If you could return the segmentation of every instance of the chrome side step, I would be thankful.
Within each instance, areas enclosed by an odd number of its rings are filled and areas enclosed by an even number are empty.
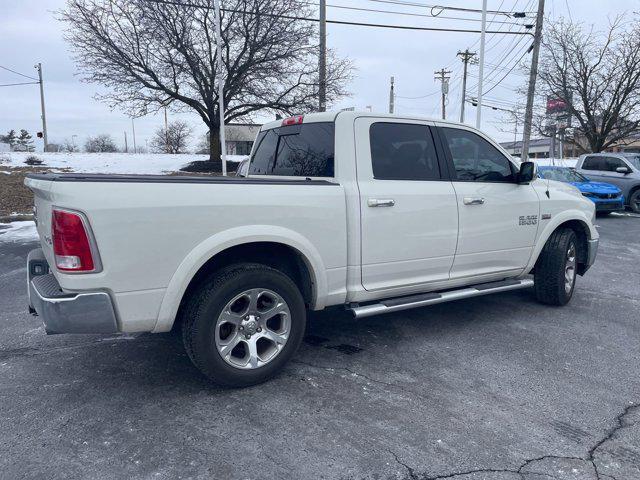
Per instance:
[[[381,314],[405,310],[463,299],[496,293],[533,287],[534,283],[533,279],[525,279],[517,280],[513,279],[496,282],[486,283],[460,289],[416,295],[385,300],[379,303],[360,306],[356,306],[349,308],[357,320],[358,319]]]

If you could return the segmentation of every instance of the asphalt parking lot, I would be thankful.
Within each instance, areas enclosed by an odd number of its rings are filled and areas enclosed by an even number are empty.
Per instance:
[[[502,294],[356,321],[337,309],[312,316],[305,344],[282,375],[267,384],[243,390],[225,390],[208,384],[191,364],[178,341],[170,335],[106,336],[45,336],[39,320],[26,314],[24,261],[34,242],[0,244],[0,478],[51,478],[374,479],[542,480],[547,479],[640,479],[640,217],[600,218],[601,248],[596,266],[579,282],[572,304],[560,309],[538,305],[529,290]]]

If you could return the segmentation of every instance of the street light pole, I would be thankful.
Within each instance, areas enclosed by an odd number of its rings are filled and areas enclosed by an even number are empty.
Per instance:
[[[327,86],[326,77],[327,74],[326,67],[326,0],[320,0],[319,4],[320,6],[320,29],[319,36],[320,34],[319,71],[319,111],[322,112],[326,111],[326,90]]]
[[[221,148],[222,175],[227,177],[226,152],[225,119],[224,86],[223,72],[224,68],[222,56],[221,14],[219,0],[212,0],[214,5],[215,15],[216,45],[216,55],[217,59],[216,63],[217,69],[218,91],[219,109],[219,115],[220,131],[219,136]]]
[[[44,152],[48,152],[48,142],[47,129],[45,108],[45,104],[43,83],[42,70],[41,63],[37,63],[35,67],[38,73],[41,101],[41,114],[43,129]]]
[[[482,13],[482,21],[481,34],[480,47],[479,70],[478,93],[478,103],[476,121],[476,128],[481,129],[482,113],[483,89],[483,81],[485,57],[485,47],[486,27],[487,5],[487,0],[483,0]]]

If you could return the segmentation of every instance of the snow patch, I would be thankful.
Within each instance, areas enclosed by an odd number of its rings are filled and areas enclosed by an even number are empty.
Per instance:
[[[34,221],[17,221],[6,224],[0,224],[0,242],[14,242],[25,243],[31,241],[36,241],[38,238],[38,234]]]
[[[163,174],[176,171],[194,161],[201,161],[210,159],[208,155],[189,154],[150,154],[106,153],[37,153],[36,156],[44,162],[41,167],[53,169],[67,169],[73,172],[82,173],[127,174]],[[15,167],[25,167],[24,160],[34,153],[18,152],[5,153],[6,161],[2,166]],[[227,156],[228,162],[239,162],[247,156]]]

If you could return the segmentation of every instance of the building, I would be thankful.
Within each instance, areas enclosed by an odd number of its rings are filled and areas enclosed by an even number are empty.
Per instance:
[[[225,127],[227,155],[249,156],[255,139],[262,125],[250,124],[229,124]]]
[[[555,142],[555,146],[552,145],[553,139],[548,137],[543,138],[531,139],[529,146],[529,159],[549,158],[554,156],[549,153],[555,148],[555,157],[557,158],[561,156],[560,154],[561,144],[557,139]],[[515,142],[503,142],[499,144],[513,156],[520,157],[522,150],[522,141]],[[567,142],[562,147],[563,152],[562,157],[565,158],[579,156],[582,152],[574,145]]]
[[[551,137],[544,137],[546,138],[530,139],[529,158],[533,159],[540,158],[550,158],[550,153],[554,148],[552,144],[554,141]],[[640,133],[632,135],[619,144],[606,149],[607,152],[617,152],[640,153]],[[588,147],[580,148],[566,141],[562,148],[562,158],[572,158],[577,157],[589,150]],[[522,150],[522,140],[515,142],[502,142],[501,145],[510,154],[519,158]],[[555,139],[555,151],[556,151],[555,157],[559,159],[561,145],[559,140]],[[581,142],[581,145],[589,145],[585,142]]]

